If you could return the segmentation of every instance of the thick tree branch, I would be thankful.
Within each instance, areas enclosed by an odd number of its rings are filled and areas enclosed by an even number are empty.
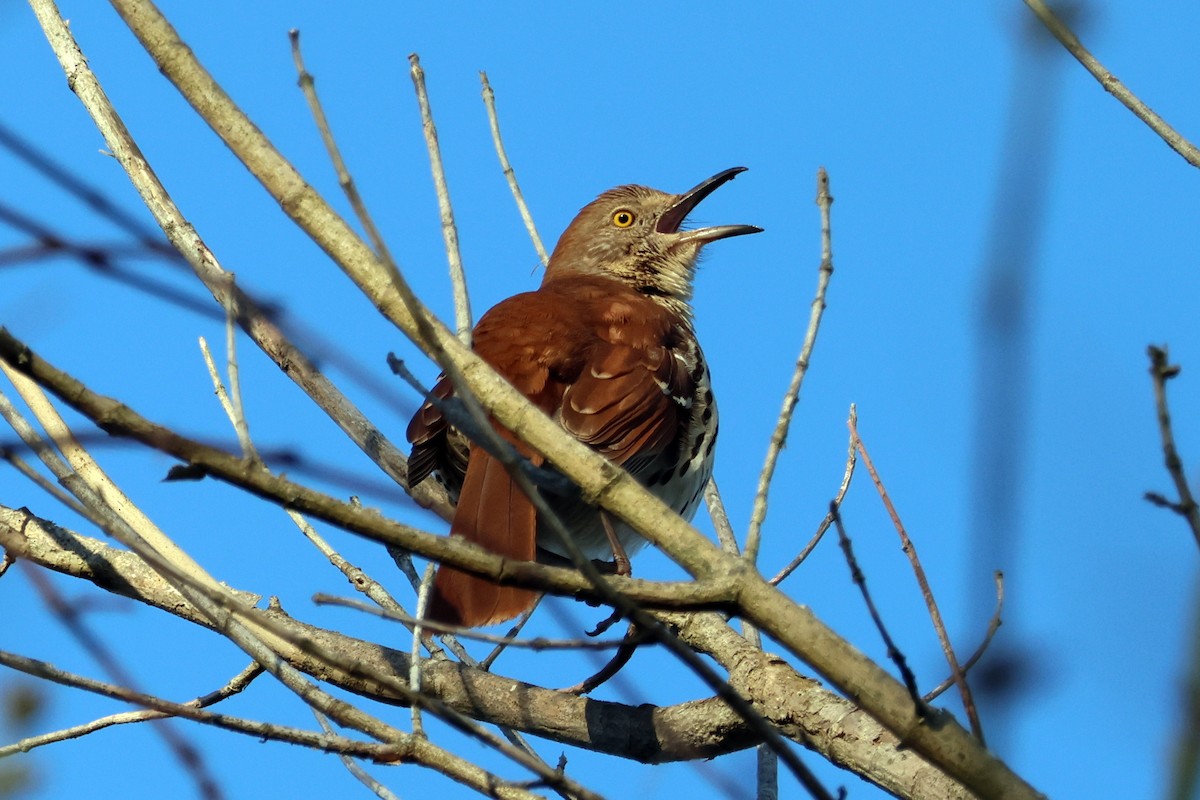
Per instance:
[[[645,763],[661,763],[714,757],[758,744],[746,723],[717,698],[707,698],[664,707],[603,702],[546,689],[445,660],[433,659],[423,665],[422,689],[454,709],[479,720],[512,727],[544,738]],[[915,782],[927,787],[926,798],[967,798],[968,792],[916,753],[899,747],[899,741],[854,705],[799,674],[782,659],[751,646],[717,614],[660,614],[690,646],[712,657],[728,670],[731,685],[749,699],[784,735],[897,794]],[[136,555],[57,526],[28,512],[0,507],[0,546],[15,556],[166,611],[187,621],[212,629],[211,622],[183,600],[182,596]],[[306,624],[277,609],[248,609],[251,613],[290,633],[288,638],[312,643],[312,648],[291,650],[285,655],[293,667],[335,686],[384,703],[403,705],[403,698],[371,674],[395,679],[408,674],[408,654]],[[351,674],[314,655],[319,651],[338,651],[359,667]],[[249,606],[257,597],[251,593],[239,592]]]

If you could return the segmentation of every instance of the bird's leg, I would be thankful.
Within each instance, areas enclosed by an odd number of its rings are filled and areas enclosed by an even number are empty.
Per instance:
[[[601,509],[599,513],[601,521],[613,553],[614,574],[629,577],[632,573],[630,561],[607,512]],[[621,616],[620,611],[614,610],[610,616],[601,622],[592,630],[587,632],[588,636],[595,637],[608,630]],[[632,648],[621,660],[621,651],[613,658],[613,663],[620,661],[617,670],[632,654]]]
[[[609,516],[602,508],[599,512],[602,524],[614,556],[615,574],[628,577],[632,574],[630,561],[621,541],[616,534],[615,529]]]
[[[614,676],[628,663],[638,646],[644,640],[644,635],[635,623],[630,623],[626,633],[617,651],[604,667],[590,677],[571,687],[563,689],[564,692],[575,694],[586,694],[606,682]]]

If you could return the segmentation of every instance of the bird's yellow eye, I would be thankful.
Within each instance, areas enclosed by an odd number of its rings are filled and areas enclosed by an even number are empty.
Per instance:
[[[625,209],[622,209],[615,212],[612,216],[612,223],[619,228],[627,228],[631,226],[636,218],[633,212]]]

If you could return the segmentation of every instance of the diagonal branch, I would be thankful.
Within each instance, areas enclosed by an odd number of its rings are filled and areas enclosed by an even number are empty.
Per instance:
[[[785,444],[793,413],[799,398],[826,305],[825,296],[833,271],[830,213],[833,198],[829,191],[829,179],[825,168],[818,169],[816,202],[820,210],[821,230],[821,258],[818,270],[817,288],[811,306],[809,323],[775,429],[772,434],[756,492],[745,548],[744,557],[751,563],[756,563],[761,541],[761,533],[767,510],[767,495],[779,456]]]
[[[1200,167],[1200,150],[1168,124],[1165,120],[1146,105],[1115,76],[1110,72],[1087,50],[1079,39],[1043,0],[1024,0],[1030,9],[1055,37],[1085,68],[1101,85],[1108,92],[1145,123],[1174,150],[1194,167]]]

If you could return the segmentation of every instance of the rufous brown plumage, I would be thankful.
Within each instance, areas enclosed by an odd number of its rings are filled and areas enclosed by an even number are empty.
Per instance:
[[[755,226],[732,225],[680,230],[684,219],[701,200],[745,169],[733,167],[678,195],[633,185],[611,189],[583,208],[563,233],[551,257],[540,288],[508,298],[486,312],[473,332],[473,347],[479,356],[567,431],[625,469],[687,519],[693,517],[712,469],[717,417],[708,370],[693,329],[690,302],[696,260],[702,247],[715,240],[761,231]],[[530,560],[569,556],[555,534],[539,524],[533,506],[497,460],[452,428],[432,400],[426,402],[411,420],[407,434],[413,448],[409,466],[410,486],[436,471],[459,500],[450,531],[508,558]],[[426,617],[449,624],[476,626],[506,621],[528,609],[537,597],[534,591],[494,583],[444,565],[438,571]],[[587,557],[607,560],[615,556],[605,523],[617,538],[616,550],[634,551],[645,541],[625,524],[582,502],[577,495],[542,492]],[[540,466],[544,458],[498,427],[523,456]],[[444,376],[433,389],[433,397],[446,400],[454,391]]]

